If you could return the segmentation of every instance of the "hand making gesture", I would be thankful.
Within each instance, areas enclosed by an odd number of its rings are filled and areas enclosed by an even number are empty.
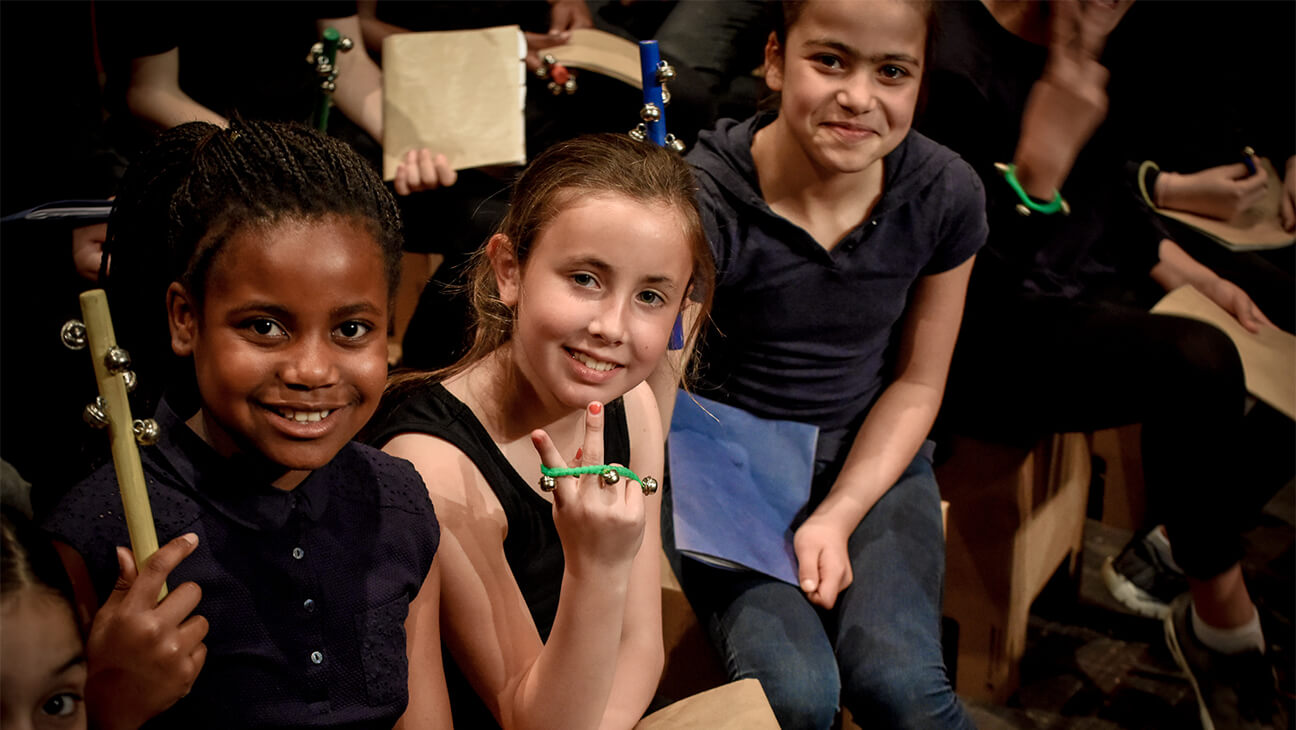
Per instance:
[[[606,568],[629,567],[643,540],[645,521],[644,489],[641,484],[622,475],[618,469],[609,468],[579,475],[552,477],[552,491],[554,498],[554,520],[562,545],[568,569],[578,571],[586,567],[598,566]],[[602,464],[604,456],[604,406],[593,401],[586,409],[584,442],[569,468],[547,433],[542,428],[531,433],[532,440],[544,466],[550,469],[573,469]]]
[[[1106,39],[1131,5],[1128,0],[1121,0],[1110,6],[1100,3],[1082,3],[1077,0],[1060,0],[1047,4],[1051,11],[1049,54],[1043,74],[1033,87],[1023,114],[1021,133],[1014,158],[1019,182],[1033,198],[1050,199],[1066,178],[1079,152],[1105,118],[1108,105],[1106,90],[1109,72],[1099,61]]]

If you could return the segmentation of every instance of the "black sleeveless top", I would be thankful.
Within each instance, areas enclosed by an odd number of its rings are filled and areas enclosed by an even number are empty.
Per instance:
[[[541,497],[512,467],[470,408],[438,383],[427,385],[408,394],[402,402],[383,408],[377,420],[366,429],[365,440],[378,448],[402,433],[422,433],[446,440],[468,456],[490,486],[504,510],[508,528],[503,547],[508,564],[529,609],[542,641],[547,641],[555,617],[564,568],[562,549],[552,515],[552,504]],[[471,728],[498,726],[446,651],[444,657],[455,727]],[[607,463],[630,464],[630,443],[624,403],[620,398],[606,405],[604,448]]]

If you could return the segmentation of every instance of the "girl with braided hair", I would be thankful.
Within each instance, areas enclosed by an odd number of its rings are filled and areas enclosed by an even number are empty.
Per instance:
[[[227,130],[201,122],[170,129],[128,172],[110,221],[108,282],[123,345],[136,351],[140,384],[152,388],[162,439],[140,450],[160,539],[182,543],[188,555],[159,566],[160,551],[135,574],[113,472],[106,467],[72,489],[44,524],[83,558],[98,605],[87,649],[89,706],[97,727],[131,727],[157,715],[150,727],[391,727],[406,710],[409,680],[434,709],[445,691],[437,652],[410,652],[416,663],[407,667],[407,645],[439,645],[438,626],[405,624],[423,603],[436,614],[438,524],[421,478],[409,464],[351,441],[376,408],[386,380],[386,327],[397,277],[401,240],[396,206],[378,178],[349,147],[301,126],[237,121]],[[125,595],[136,582],[158,586],[169,568],[173,590],[159,603]]]

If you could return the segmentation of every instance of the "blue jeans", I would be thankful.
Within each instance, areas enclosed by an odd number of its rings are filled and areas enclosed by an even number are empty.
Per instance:
[[[944,561],[944,544],[938,490],[928,455],[920,452],[894,486],[873,507],[847,543],[855,579],[829,612],[812,605],[798,587],[755,573],[727,571],[682,557],[675,548],[669,493],[663,514],[663,543],[685,593],[734,680],[751,677],[759,679],[783,729],[830,728],[839,706],[846,706],[862,726],[908,728],[973,728],[950,684],[943,661],[940,632]]]

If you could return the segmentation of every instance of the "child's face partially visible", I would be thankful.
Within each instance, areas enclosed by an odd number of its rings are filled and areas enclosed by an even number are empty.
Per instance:
[[[786,48],[779,49],[772,35],[766,49],[766,80],[771,89],[782,92],[779,123],[784,124],[815,168],[834,173],[857,173],[879,161],[898,146],[911,127],[920,86],[927,30],[925,18],[916,7],[900,0],[816,0],[809,3],[787,32]]]
[[[317,220],[287,220],[268,226],[245,226],[235,231],[218,254],[207,279],[205,298],[200,311],[188,303],[177,283],[168,297],[174,351],[192,357],[204,410],[190,423],[221,455],[257,454],[292,471],[275,483],[284,488],[295,486],[307,473],[328,463],[373,414],[385,384],[388,284],[381,250],[367,230],[351,221],[331,217]]]
[[[692,268],[690,247],[678,214],[663,204],[647,205],[612,194],[579,198],[555,218],[538,237],[521,273],[513,270],[500,278],[501,298],[518,313],[512,338],[514,360],[534,386],[568,408],[581,409],[591,401],[608,402],[643,382],[663,357],[673,323],[683,304]]]
[[[62,597],[41,588],[26,588],[5,597],[0,607],[0,626],[4,636],[0,644],[0,726],[7,730],[23,728],[85,729],[87,722],[83,699],[87,670],[82,642],[70,607]]]

